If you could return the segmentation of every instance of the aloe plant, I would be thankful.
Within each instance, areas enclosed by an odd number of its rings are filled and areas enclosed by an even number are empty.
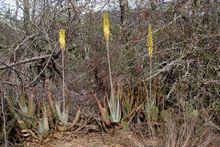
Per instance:
[[[69,130],[70,129],[74,127],[78,121],[79,120],[81,111],[80,112],[80,108],[79,106],[75,117],[72,123],[70,123],[68,122],[69,116],[69,109],[68,107],[63,110],[66,110],[61,112],[61,106],[60,102],[55,102],[56,112],[59,119],[58,130],[63,131]]]
[[[26,98],[27,95],[22,94],[19,98],[18,102],[19,108],[19,112],[15,111],[16,110],[11,104],[10,100],[8,99],[7,99],[9,103],[11,112],[15,115],[14,116],[17,120],[17,125],[19,128],[23,137],[33,137],[33,138],[41,140],[48,136],[49,133],[52,128],[56,126],[59,131],[65,131],[70,129],[74,127],[80,118],[80,108],[78,108],[75,118],[72,122],[68,122],[69,116],[70,104],[70,98],[67,98],[65,102],[65,108],[62,108],[66,111],[61,111],[61,104],[53,99],[52,95],[49,91],[48,94],[48,101],[43,100],[43,108],[41,107],[36,107],[33,94],[27,97]],[[40,118],[36,117],[36,108],[41,109],[42,109],[42,117]],[[48,105],[45,105],[47,101]],[[57,117],[58,119],[58,124],[57,121]]]
[[[30,117],[33,117],[35,113],[36,108],[35,105],[34,99],[34,95],[32,93],[29,97],[28,95],[28,102],[25,101],[25,99],[26,95],[22,94],[19,99],[18,102],[20,108],[22,113]]]
[[[18,121],[17,121],[20,128],[24,128],[25,125],[25,128],[31,128],[33,125],[33,121],[35,118],[35,112],[36,108],[34,100],[34,95],[32,94],[29,96],[28,96],[24,94],[23,94],[19,97],[18,104],[20,108],[20,113],[22,114],[17,113],[19,112],[14,111],[12,105],[10,105],[11,109],[10,107],[11,112],[15,115],[13,116],[16,117]],[[26,103],[26,96],[28,101]],[[20,116],[21,114],[25,117],[22,117]]]
[[[115,97],[115,98],[110,97],[109,101],[108,99],[108,102],[109,112],[110,110],[109,114],[111,122],[115,123],[119,123],[121,119],[121,105],[119,97]]]
[[[27,114],[28,110],[28,108],[27,104],[25,100],[25,95],[23,94],[19,97],[18,102],[19,106],[22,112],[22,113]]]
[[[64,60],[65,58],[64,54],[66,46],[66,34],[64,29],[60,29],[59,34],[59,38],[60,48],[62,52],[62,79],[63,99],[63,103],[62,105],[63,109],[61,112],[61,106],[60,102],[55,102],[55,105],[56,113],[58,117],[60,122],[60,126],[58,126],[58,129],[64,131],[68,129],[70,129],[70,127],[73,127],[78,120],[79,119],[80,109],[78,109],[77,114],[73,123],[68,123],[69,115],[69,104],[71,104],[67,101],[70,99],[66,99],[65,84],[65,70],[64,68],[65,64]],[[54,110],[51,112],[53,112]]]
[[[54,119],[58,118],[58,122],[57,126],[58,130],[63,131],[65,131],[74,127],[79,119],[80,115],[80,108],[78,108],[76,115],[73,121],[73,122],[70,123],[68,120],[69,120],[69,116],[70,106],[71,102],[69,97],[67,97],[66,101],[62,101],[64,102],[62,103],[66,102],[64,103],[66,104],[62,106],[66,108],[61,109],[61,103],[59,101],[55,101],[52,96],[51,92],[49,92],[48,95],[48,101],[49,105],[52,115],[53,119]],[[68,93],[67,91],[66,93]]]
[[[38,119],[37,121],[38,123],[38,128],[37,130],[33,127],[29,129],[26,126],[24,121],[20,120],[18,120],[19,125],[22,130],[21,131],[24,137],[32,136],[34,138],[40,140],[44,139],[49,133],[50,127],[48,119],[48,115],[47,112],[48,112],[46,107],[44,104],[43,113],[43,117]],[[34,129],[35,131],[33,131]]]
[[[96,95],[95,94],[95,98],[97,102],[101,115],[101,118],[104,123],[108,126],[112,126],[110,125],[115,124],[121,123],[120,122],[122,118],[121,102],[122,98],[122,94],[120,90],[118,90],[116,96],[115,94],[109,97],[111,98],[107,99],[107,107],[103,107],[98,99]]]
[[[109,109],[110,117],[111,122],[118,123],[121,121],[122,116],[121,111],[122,111],[121,108],[121,102],[123,94],[122,93],[122,89],[119,81],[118,83],[117,92],[115,93],[113,88],[113,93],[116,95],[111,95],[110,99],[108,99],[108,105]]]
[[[37,139],[41,139],[45,137],[48,133],[50,129],[49,124],[48,118],[49,116],[48,111],[46,105],[44,105],[43,110],[43,117],[38,119],[35,114],[36,108],[34,100],[34,96],[32,93],[31,95],[27,97],[27,103],[25,100],[25,96],[27,95],[22,94],[19,98],[18,102],[20,109],[21,114],[13,110],[13,108],[11,108],[11,110],[14,114],[17,119],[17,123],[19,128],[20,128],[23,135],[25,137],[31,136]],[[38,127],[37,131],[36,128],[36,127]],[[10,106],[12,107],[11,104]],[[27,117],[22,117],[25,116]]]
[[[49,129],[49,124],[47,112],[46,106],[44,104],[43,113],[43,118],[41,118],[39,119],[38,130],[38,136],[41,138],[48,134],[48,132],[50,128]]]
[[[151,24],[148,25],[147,34],[148,32],[147,41],[148,53],[150,60],[150,64],[149,62],[150,66],[150,76],[151,78],[152,70],[152,64],[153,50],[154,43],[153,40],[153,35],[152,31]],[[150,77],[150,86],[148,87],[150,87],[149,91],[150,93],[150,99],[152,99],[152,81]]]
[[[109,119],[109,114],[107,108],[103,107],[98,99],[96,95],[95,94],[95,98],[98,105],[99,110],[101,115],[101,119],[107,126],[111,126],[111,123]]]
[[[110,29],[110,24],[109,19],[108,12],[104,12],[103,17],[103,33],[106,43],[107,55],[108,65],[109,75],[109,79],[111,90],[111,95],[109,99],[107,101],[108,105],[108,109],[102,106],[96,96],[96,100],[99,107],[99,109],[101,113],[101,117],[105,124],[107,125],[111,125],[111,123],[119,123],[121,119],[121,105],[119,97],[116,97],[114,91],[112,76],[111,67],[110,54],[109,47]],[[109,113],[108,111],[109,109]]]

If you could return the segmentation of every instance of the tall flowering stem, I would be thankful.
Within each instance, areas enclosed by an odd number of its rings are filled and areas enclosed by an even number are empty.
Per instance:
[[[148,25],[147,34],[148,34],[147,37],[147,43],[148,53],[150,60],[150,77],[151,77],[152,73],[152,64],[153,50],[154,43],[153,42],[153,37],[151,24]],[[150,79],[150,91],[149,89],[150,94],[150,98],[152,101],[152,82],[151,78]]]
[[[65,62],[64,52],[66,47],[66,38],[65,31],[64,29],[60,29],[59,32],[59,38],[60,48],[62,52],[62,72],[63,80],[62,78],[63,82],[62,80],[63,84],[62,82],[63,90],[63,112],[67,111],[65,109],[65,107],[66,99],[65,101],[66,97],[65,99],[65,70],[64,66]]]
[[[104,12],[103,17],[103,31],[106,43],[107,55],[108,64],[109,72],[109,77],[111,89],[111,95],[109,100],[108,98],[108,105],[110,112],[110,119],[111,121],[116,123],[120,122],[121,118],[121,113],[120,102],[119,97],[115,97],[114,92],[113,82],[112,78],[111,65],[110,57],[109,46],[110,30],[109,16],[107,12]]]
[[[111,89],[111,96],[114,101],[114,96],[113,83],[112,79],[111,64],[110,57],[109,48],[109,44],[110,28],[109,17],[108,12],[104,12],[103,17],[103,31],[106,43],[107,55],[108,63],[109,73],[109,77]]]

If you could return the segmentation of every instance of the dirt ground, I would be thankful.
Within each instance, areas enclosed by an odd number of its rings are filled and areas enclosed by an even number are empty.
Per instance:
[[[134,147],[161,146],[161,142],[158,138],[150,139],[145,138],[141,138],[133,133],[132,132],[116,131],[118,132],[113,134],[101,133],[91,133],[82,135],[78,134],[58,134],[54,135],[53,139],[47,140],[45,140],[42,142],[31,140],[25,143],[25,146],[29,146],[52,147]]]
[[[36,140],[31,139],[22,144],[21,146],[30,147],[163,147],[167,146],[167,145],[162,138],[150,137],[143,136],[139,134],[131,133],[133,132],[129,131],[118,130],[117,132],[111,133],[106,133],[96,132],[85,134],[81,134],[69,133],[71,132],[61,134],[59,133],[55,134],[54,133],[52,137],[49,137],[41,142]],[[204,147],[219,147],[220,141],[218,136],[216,139],[211,142],[207,144],[203,144]],[[193,146],[196,147],[201,147],[199,146]]]

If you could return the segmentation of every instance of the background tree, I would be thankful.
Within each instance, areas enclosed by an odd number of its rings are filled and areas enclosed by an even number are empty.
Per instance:
[[[29,0],[23,0],[23,4],[24,12],[23,10],[24,14],[23,12],[24,17],[23,15],[24,19],[24,21],[23,19],[24,23],[24,29],[28,35],[28,31],[30,23],[30,5]]]

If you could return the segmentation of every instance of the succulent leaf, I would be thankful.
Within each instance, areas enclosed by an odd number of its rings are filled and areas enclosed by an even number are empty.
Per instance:
[[[32,117],[34,116],[36,107],[35,108],[34,96],[32,93],[30,97],[29,95],[28,104],[28,115]]]
[[[55,105],[58,116],[60,121],[65,125],[67,125],[68,121],[68,116],[69,116],[68,112],[70,112],[66,109],[65,111],[61,112],[61,106],[60,102],[56,102]]]

